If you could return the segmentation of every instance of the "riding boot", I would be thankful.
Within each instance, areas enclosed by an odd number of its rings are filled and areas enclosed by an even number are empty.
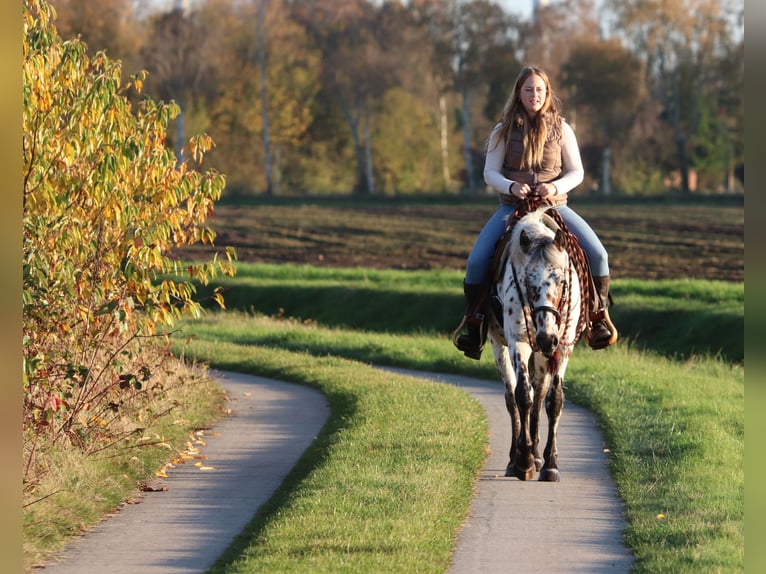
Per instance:
[[[466,311],[465,316],[458,329],[453,335],[453,342],[458,349],[464,352],[465,356],[476,360],[480,360],[484,345],[486,334],[484,300],[485,302],[485,284],[469,284],[464,282],[464,293],[466,300]],[[456,336],[464,324],[467,328],[467,334]]]
[[[598,295],[599,303],[599,307],[597,311],[590,314],[590,326],[586,334],[586,339],[589,345],[593,349],[602,349],[615,343],[618,338],[618,332],[611,320],[608,312],[610,276],[594,276],[593,279]]]

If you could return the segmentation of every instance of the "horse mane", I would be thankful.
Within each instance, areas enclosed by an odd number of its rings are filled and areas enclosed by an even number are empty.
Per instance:
[[[551,217],[545,214],[546,208],[542,208],[525,215],[515,223],[509,245],[511,261],[518,263],[530,257],[538,257],[547,263],[562,267],[566,265],[564,252],[555,245],[554,240],[559,227]],[[522,231],[526,236],[530,245],[526,251],[522,248]]]

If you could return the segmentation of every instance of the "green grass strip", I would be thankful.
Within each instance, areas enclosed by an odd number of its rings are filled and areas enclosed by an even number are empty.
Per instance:
[[[448,566],[458,530],[467,513],[476,477],[482,465],[487,442],[486,414],[475,400],[454,387],[379,371],[361,363],[332,356],[320,356],[230,342],[197,339],[183,351],[210,362],[214,367],[247,372],[309,385],[323,391],[331,406],[330,420],[287,479],[211,571],[216,572],[376,572],[396,570],[403,572],[444,572]]]
[[[626,541],[636,557],[635,572],[741,572],[744,561],[744,368],[711,358],[694,358],[680,362],[622,344],[604,351],[592,351],[579,345],[570,363],[566,385],[567,399],[589,408],[599,418],[611,456],[611,470],[625,504],[628,523]],[[478,362],[462,358],[444,337],[353,331],[232,312],[213,314],[186,327],[197,336],[196,348],[211,346],[205,355],[221,363],[220,350],[234,348],[238,352],[223,365],[319,386],[318,376],[334,380],[349,368],[338,356],[350,357],[358,361],[472,375],[487,379],[497,379],[489,352]],[[251,546],[242,545],[233,553],[258,555],[258,568],[226,571],[247,572],[261,571],[260,560],[269,561],[261,527],[257,536],[251,537]],[[367,464],[367,453],[345,443],[337,454],[346,465]],[[427,416],[437,419],[453,416],[456,408],[451,400],[431,404]],[[416,415],[402,403],[384,413],[389,425]],[[315,505],[324,506],[324,495],[318,490],[300,485],[298,498],[314,498]],[[293,364],[285,370],[278,361],[287,348],[289,357],[300,356],[305,365]],[[382,561],[369,571],[391,570],[392,564],[404,571],[421,571],[402,567],[382,555]],[[361,393],[370,378],[348,376],[349,388]],[[434,521],[458,524],[462,510],[443,508],[444,513],[457,512]],[[388,518],[380,536],[385,540],[391,523]],[[417,434],[411,449],[419,449]],[[442,562],[434,571],[443,571],[446,562]],[[375,529],[371,519],[364,528]],[[346,527],[332,523],[345,534]],[[329,457],[322,464],[334,465]],[[292,513],[287,521],[299,518]],[[289,560],[281,566],[294,566]],[[335,362],[344,368],[336,371]],[[405,433],[398,439],[409,440]]]
[[[611,471],[627,509],[626,541],[636,557],[634,572],[740,572],[744,570],[744,369],[711,359],[693,359],[680,363],[652,354],[632,352],[626,348],[617,348],[615,352],[582,354],[573,359],[568,378],[567,398],[592,410],[599,420],[611,452]]]
[[[382,270],[359,268],[322,268],[305,265],[281,265],[238,263],[236,277],[226,277],[199,289],[200,297],[208,296],[214,287],[223,286],[227,308],[231,310],[254,311],[265,315],[293,317],[345,329],[407,334],[417,333],[448,334],[456,327],[463,313],[462,271],[437,270],[421,271]],[[704,355],[720,356],[724,361],[744,363],[744,284],[701,280],[675,279],[663,281],[615,280],[612,286],[615,304],[610,311],[623,339],[628,339],[643,348],[676,358]]]

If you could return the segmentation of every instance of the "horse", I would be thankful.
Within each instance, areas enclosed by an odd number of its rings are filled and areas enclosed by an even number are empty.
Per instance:
[[[575,344],[585,328],[587,285],[582,282],[584,273],[577,263],[585,259],[575,237],[569,233],[557,212],[541,207],[520,217],[507,229],[510,236],[493,277],[491,310],[489,314],[488,336],[492,346],[496,368],[505,386],[505,402],[511,421],[512,441],[505,475],[528,481],[539,471],[539,481],[560,481],[557,459],[557,430],[564,403],[564,375]],[[544,401],[548,418],[548,434],[542,460],[539,454],[539,436],[538,427]]]

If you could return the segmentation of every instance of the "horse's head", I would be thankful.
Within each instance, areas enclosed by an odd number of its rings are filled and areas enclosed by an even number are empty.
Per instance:
[[[550,217],[541,212],[534,212],[519,220],[515,236],[517,240],[511,254],[512,264],[521,272],[517,274],[520,292],[531,317],[530,332],[534,326],[534,341],[541,352],[550,357],[557,349],[560,341],[562,313],[569,288],[569,259],[566,247],[566,238],[564,233]]]

